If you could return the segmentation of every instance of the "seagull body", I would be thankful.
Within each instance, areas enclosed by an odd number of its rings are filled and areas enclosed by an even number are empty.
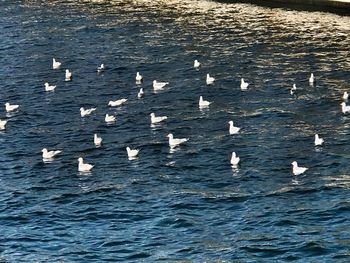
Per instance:
[[[349,95],[348,94],[346,90],[343,94],[342,98],[344,99],[342,100],[348,100]]]
[[[151,123],[154,124],[159,123],[167,119],[167,116],[160,116],[156,117],[154,113],[152,113],[150,114],[151,118]]]
[[[212,77],[208,74],[206,76],[206,84],[209,85],[214,83],[215,79],[216,78]]]
[[[63,151],[57,150],[49,151],[45,148],[43,148],[42,151],[42,158],[45,159],[52,159],[57,155]]]
[[[92,112],[96,110],[96,108],[85,109],[82,107],[81,106],[80,111],[81,117],[84,117],[91,114]]]
[[[299,167],[297,162],[295,161],[294,161],[291,163],[293,167],[292,168],[293,173],[294,175],[298,175],[302,174],[307,170],[309,169],[305,167]]]
[[[108,105],[112,107],[120,106],[127,102],[127,99],[118,99],[120,100],[113,101],[109,101]]]
[[[55,69],[59,69],[61,65],[61,62],[56,61],[54,57],[53,59],[52,68]]]
[[[188,138],[183,138],[177,139],[179,138],[173,138],[173,134],[169,133],[171,134],[168,134],[167,136],[169,139],[169,145],[172,149],[173,148],[188,141]]]
[[[249,83],[245,82],[243,78],[241,78],[241,82],[240,86],[241,90],[247,90],[247,89],[249,85]]]
[[[240,160],[240,158],[236,156],[236,153],[234,152],[232,152],[231,161],[230,161],[232,166],[237,166],[239,164]]]
[[[140,150],[138,149],[130,149],[130,147],[126,147],[127,152],[129,160],[130,158],[134,158],[138,156]]]
[[[54,91],[56,87],[56,86],[51,85],[50,87],[49,83],[46,82],[44,85],[45,85],[45,91]]]
[[[210,107],[208,106],[212,103],[211,102],[204,100],[202,96],[200,96],[199,101],[199,106],[200,108],[205,107]]]
[[[19,107],[19,105],[12,105],[9,103],[5,103],[5,106],[6,112],[11,112],[17,110]]]
[[[201,64],[198,60],[194,60],[194,68],[198,68],[202,65]]]
[[[290,94],[293,95],[295,94],[293,93],[295,93],[297,89],[296,84],[293,84],[293,86],[290,90]]]
[[[0,130],[4,130],[6,127],[6,125],[8,121],[6,120],[0,120]]]
[[[324,143],[324,139],[319,137],[318,133],[317,135],[316,133],[315,136],[314,142],[315,146],[320,146]]]
[[[230,126],[229,127],[229,132],[231,135],[236,134],[238,134],[240,130],[240,129],[239,127],[235,127],[233,124],[233,121],[230,121],[228,122]]]
[[[141,98],[145,95],[144,94],[143,88],[140,88],[140,89],[137,96],[139,97],[137,98]]]
[[[312,84],[313,84],[315,80],[314,75],[312,72],[309,79],[309,83]]]
[[[141,73],[137,72],[136,75],[135,79],[137,83],[141,83],[143,79],[143,76],[139,74]]]
[[[102,139],[100,136],[99,138],[97,134],[94,134],[94,142],[95,146],[100,146],[102,143]]]
[[[347,106],[345,102],[343,102],[341,103],[342,109],[342,113],[345,114],[349,112],[350,112],[350,106]]]
[[[97,72],[99,72],[99,73],[105,70],[105,68],[106,68],[104,64],[103,63],[97,68]]]
[[[81,172],[87,172],[91,171],[91,169],[95,166],[87,163],[85,163],[83,162],[83,158],[81,157],[79,157],[78,160],[79,164],[78,162],[78,171]]]
[[[116,117],[111,115],[106,114],[105,117],[105,122],[107,123],[111,123],[116,121]]]
[[[71,72],[67,69],[66,68],[65,75],[65,81],[71,81],[72,79],[72,72]]]
[[[165,86],[169,84],[169,82],[159,82],[155,80],[153,82],[153,86],[154,90],[160,90],[164,88]]]

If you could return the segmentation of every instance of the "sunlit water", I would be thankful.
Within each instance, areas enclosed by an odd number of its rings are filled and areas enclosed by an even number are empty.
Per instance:
[[[0,1],[0,103],[10,102],[21,104],[20,111],[9,115],[1,108],[0,119],[9,119],[6,131],[0,133],[0,262],[268,262],[287,261],[310,262],[349,262],[350,252],[349,216],[350,178],[350,116],[340,112],[341,94],[350,90],[350,18],[332,14],[263,8],[245,4],[223,4],[207,1],[69,1]],[[52,163],[43,163],[40,152],[43,147],[63,150],[62,154]],[[171,132],[176,137],[188,137],[188,143],[174,151],[169,150],[166,135]],[[82,175],[77,172],[77,159],[80,155],[95,166],[91,174]],[[310,169],[304,175],[293,178],[290,163],[295,160]],[[162,125],[150,127],[150,112],[170,117]],[[125,146],[142,149],[139,158],[131,161],[127,158]],[[153,79],[170,82],[169,86],[157,93],[152,92]],[[108,101],[127,97],[128,103],[120,108],[108,108]],[[80,118],[79,111],[80,106],[98,108],[90,117]],[[241,165],[233,170],[229,163],[232,150],[241,157]],[[200,110],[197,103],[200,95],[213,102],[209,109]],[[240,135],[228,135],[228,120],[242,128]],[[315,132],[325,139],[324,147],[315,148],[312,141]],[[104,138],[104,145],[97,149],[92,142],[95,131]],[[105,113],[117,115],[117,123],[110,125],[104,124]],[[64,82],[64,68],[72,70],[74,77],[72,82]],[[60,70],[51,70],[52,57],[64,63]],[[140,87],[134,83],[136,71],[140,71],[145,80]],[[204,84],[207,72],[217,79],[212,87]],[[250,84],[247,92],[242,92],[239,87],[241,76]],[[44,82],[57,85],[56,92],[45,93]],[[96,74],[96,67],[104,62],[108,68],[103,74]],[[312,71],[316,76],[316,86],[310,86],[307,79]],[[192,68],[194,58],[203,63],[199,71]],[[294,97],[288,93],[294,82],[299,87]],[[146,97],[138,100],[137,93],[142,86]]]

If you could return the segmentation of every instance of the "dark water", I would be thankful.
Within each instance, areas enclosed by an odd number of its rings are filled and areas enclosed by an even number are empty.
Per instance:
[[[9,119],[6,131],[0,134],[0,262],[7,262],[328,262],[350,262],[350,144],[350,115],[340,114],[341,93],[350,89],[350,18],[329,14],[270,9],[242,4],[222,4],[204,1],[108,1],[101,3],[68,1],[0,1],[0,103],[10,102],[22,105],[19,112],[9,115],[1,108],[0,119]],[[166,136],[170,131],[177,137],[188,137],[190,142],[173,152],[169,150]],[[53,163],[43,163],[40,152],[43,147],[64,151]],[[77,172],[77,159],[80,155],[96,166],[90,175],[82,175]],[[141,100],[136,97],[139,88],[134,81],[136,70],[146,78],[142,86],[147,94]],[[170,117],[164,124],[150,128],[149,112]],[[295,160],[309,169],[305,175],[293,177],[290,163]],[[154,79],[169,81],[170,85],[163,91],[154,94],[151,83]],[[140,157],[132,162],[127,159],[125,146],[141,149]],[[97,112],[82,120],[78,112],[81,106],[88,107],[97,106]],[[236,151],[241,160],[240,168],[232,169],[229,163],[231,151]],[[229,119],[243,129],[239,135],[230,136],[227,129]],[[120,108],[108,108],[107,101],[128,98],[128,104]],[[213,102],[208,110],[198,110],[199,95]],[[104,146],[95,149],[92,138],[95,131],[104,138]],[[324,147],[315,148],[312,141],[315,132],[325,139]],[[118,119],[114,125],[105,125],[104,113],[116,114]],[[64,82],[64,68],[72,69],[74,76],[73,82]],[[247,92],[241,92],[239,86],[241,76],[251,83]],[[51,70],[52,56],[64,63],[61,70]],[[212,87],[205,84],[205,76],[208,72],[218,80]],[[55,92],[45,93],[43,84],[47,82],[58,85]],[[103,62],[109,67],[103,74],[96,74],[96,67]],[[314,87],[309,86],[308,78],[313,71],[317,81]],[[199,71],[192,68],[194,58],[203,63]],[[296,96],[290,96],[289,90],[294,82],[298,88]]]

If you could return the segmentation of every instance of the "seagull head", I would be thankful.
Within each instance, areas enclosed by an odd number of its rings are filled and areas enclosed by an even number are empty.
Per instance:
[[[44,87],[48,87],[49,85],[50,84],[46,82],[44,85],[46,86]]]
[[[42,150],[43,153],[47,152],[47,150],[48,149],[44,148]]]
[[[297,166],[297,162],[295,161],[294,160],[291,164],[294,166]]]
[[[5,106],[8,106],[11,105],[7,102],[6,104],[5,102]]]
[[[152,112],[151,114],[150,112],[150,116],[153,117],[156,115]]]
[[[233,125],[233,121],[232,120],[228,122],[230,125]]]
[[[347,103],[343,102],[339,105],[344,106],[346,106],[346,104]]]
[[[232,157],[236,158],[234,157],[236,157],[236,153],[234,152],[232,152]]]
[[[79,157],[78,160],[79,163],[83,163],[83,158],[81,157]]]
[[[169,138],[173,138],[173,134],[171,133],[170,133],[166,136]]]
[[[127,152],[131,151],[130,150],[130,147],[126,147]]]

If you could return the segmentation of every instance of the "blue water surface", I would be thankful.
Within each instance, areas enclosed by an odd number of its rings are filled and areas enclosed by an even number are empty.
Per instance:
[[[328,262],[350,262],[350,144],[350,115],[341,114],[342,93],[350,90],[350,18],[328,13],[274,9],[246,4],[225,4],[201,0],[149,1],[145,0],[89,1],[0,1],[0,104],[7,102],[20,105],[20,111],[8,114],[1,105],[0,118],[9,120],[6,130],[0,132],[0,262]],[[64,151],[53,162],[43,163],[40,152],[43,147]],[[167,133],[173,133],[176,138],[190,138],[186,144],[173,150],[168,148]],[[95,166],[90,174],[80,174],[77,169],[79,156]],[[292,160],[309,169],[305,174],[295,177],[290,169]],[[162,125],[150,126],[150,112],[169,117]],[[141,149],[139,159],[128,160],[125,147]],[[171,83],[162,91],[154,92],[152,86],[153,79]],[[98,107],[91,116],[80,118],[79,107]],[[232,150],[241,158],[241,165],[235,169],[229,165]],[[239,135],[228,135],[228,120],[242,128]],[[127,98],[127,104],[117,108],[108,107],[108,101]],[[198,109],[199,95],[212,102],[208,109]],[[313,141],[315,132],[325,139],[324,147],[315,147]],[[97,149],[93,143],[93,133],[103,136],[103,146]],[[106,125],[103,118],[108,113],[117,116],[116,124]],[[73,73],[73,82],[64,82],[64,71],[68,67]],[[207,72],[216,78],[215,84],[207,87],[205,79]],[[61,70],[52,70],[52,57],[62,62]],[[141,86],[134,83],[137,70],[145,77]],[[58,86],[54,92],[44,92],[44,82]],[[242,76],[250,84],[246,92],[239,89]],[[316,83],[310,87],[308,80],[311,72],[315,73]],[[95,71],[102,62],[108,67],[102,74]],[[194,58],[203,63],[199,71],[193,68]],[[144,88],[145,98],[139,99],[137,94],[140,87]],[[295,82],[297,93],[291,97],[289,90]]]

